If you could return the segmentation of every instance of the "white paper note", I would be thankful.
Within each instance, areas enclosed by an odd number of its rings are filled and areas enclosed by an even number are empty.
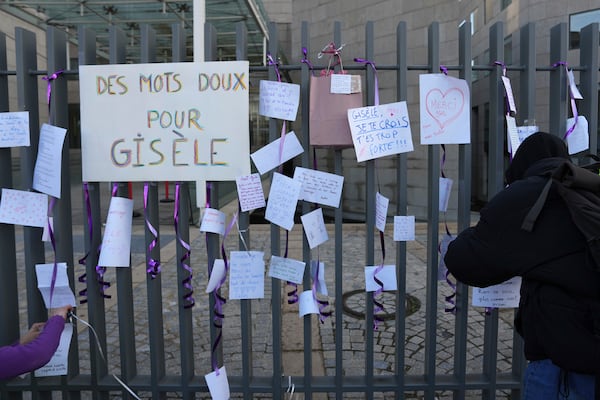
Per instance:
[[[376,275],[377,279],[383,283],[383,291],[392,291],[397,290],[396,269],[396,265],[384,265],[382,269]],[[373,292],[382,288],[374,279],[376,270],[380,267],[378,266],[366,266],[365,269],[365,274],[366,292]]]
[[[439,177],[439,211],[445,212],[447,209],[452,188],[453,180],[449,178]]]
[[[389,203],[389,199],[377,192],[376,194],[375,215],[375,227],[380,231],[384,233],[387,220],[387,214]]]
[[[30,146],[29,111],[23,111],[21,112],[6,112],[0,113],[0,147],[2,148],[26,146]]]
[[[312,249],[327,241],[329,239],[327,230],[324,223],[323,213],[321,208],[320,208],[301,216],[302,223],[307,239],[310,248]]]
[[[515,113],[517,112],[516,105],[512,89],[512,86],[510,80],[507,76],[502,76],[502,80],[505,88],[505,92],[507,97],[509,108],[510,111]]]
[[[472,306],[500,308],[515,308],[519,306],[520,295],[521,277],[514,277],[500,284],[487,287],[488,288],[479,288],[473,287],[472,302]]]
[[[252,173],[254,174],[237,177],[236,180],[236,184],[241,211],[244,212],[264,207],[266,204],[261,179],[259,173]]]
[[[274,173],[265,213],[265,219],[289,231],[294,227],[294,217],[301,187],[301,184],[286,176],[278,173]]]
[[[53,293],[51,297],[51,292],[52,278],[54,270],[54,263],[38,264],[35,267],[38,285],[38,288],[41,294],[47,309],[60,307],[68,305],[75,307],[77,306],[75,297],[69,285],[67,273],[67,264],[63,262],[56,265],[56,276]]]
[[[394,226],[393,241],[410,241],[415,240],[415,216],[394,216]]]
[[[330,93],[335,94],[352,94],[352,75],[346,74],[330,74],[331,78]]]
[[[210,293],[214,291],[224,279],[226,275],[225,265],[223,259],[215,259],[213,265],[210,276],[208,284],[207,283],[206,293]]]
[[[41,193],[23,191],[3,188],[0,204],[0,222],[10,224],[38,227],[45,227],[47,223],[48,205],[48,195]]]
[[[343,185],[344,177],[339,175],[301,167],[295,167],[293,179],[301,183],[300,199],[308,202],[320,204],[336,208],[339,207]]]
[[[292,282],[297,284],[301,284],[304,273],[305,263],[301,261],[272,255],[270,263],[269,272],[270,277]]]
[[[201,232],[208,232],[223,235],[225,234],[226,224],[226,214],[216,209],[210,208],[205,208],[200,229]]]
[[[37,377],[66,375],[68,371],[68,357],[71,339],[73,334],[73,325],[69,323],[65,323],[63,331],[61,334],[58,348],[48,363],[44,366],[36,370],[33,374]]]
[[[259,251],[232,251],[230,255],[230,265],[229,296],[230,299],[257,299],[264,298],[265,270],[264,253]]]
[[[566,125],[568,130],[575,125],[572,131],[567,137],[568,151],[570,155],[589,149],[589,127],[587,119],[583,115],[579,115],[577,119],[575,124],[575,118],[571,118],[567,119]]]
[[[300,95],[300,85],[296,84],[274,81],[260,80],[259,107],[259,114],[268,117],[291,121],[296,119]]]
[[[262,175],[305,151],[292,130],[283,137],[283,148],[281,148],[281,137],[277,139],[253,153],[251,154],[251,158],[260,174]]]
[[[66,133],[66,129],[47,124],[43,124],[40,132],[38,152],[34,170],[33,183],[33,188],[56,198],[60,198],[61,192],[61,176],[62,150]]]
[[[204,376],[207,383],[212,400],[230,400],[230,391],[227,374],[225,366],[218,369],[218,373],[214,371]]]
[[[312,290],[308,290],[302,292],[299,297],[299,316],[302,317],[308,314],[320,314],[318,304],[315,298],[314,298]]]
[[[105,267],[130,267],[130,261],[131,235],[133,210],[133,200],[116,196],[111,198],[101,246],[101,250],[98,265]]]
[[[318,262],[319,269],[318,270],[318,274],[316,273],[317,265],[317,260],[311,260],[310,264],[311,268],[311,274],[313,281],[317,278],[316,292],[325,296],[328,296],[328,291],[325,279],[325,264],[322,262]]]

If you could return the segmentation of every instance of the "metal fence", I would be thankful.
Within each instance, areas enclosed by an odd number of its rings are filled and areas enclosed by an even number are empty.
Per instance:
[[[79,328],[70,348],[68,376],[53,378],[28,377],[0,384],[1,399],[105,398],[130,397],[112,376],[114,372],[143,398],[209,398],[204,376],[211,368],[198,368],[197,361],[216,357],[219,364],[240,366],[228,377],[233,398],[290,398],[289,379],[294,383],[296,395],[310,398],[455,398],[519,398],[524,364],[521,341],[496,309],[484,314],[469,307],[469,288],[458,283],[455,314],[448,315],[440,305],[442,290],[438,275],[440,229],[445,222],[438,211],[441,146],[427,147],[427,220],[423,226],[424,261],[424,319],[419,321],[422,338],[417,373],[407,367],[412,351],[407,331],[407,275],[412,263],[407,242],[394,243],[398,288],[391,301],[392,317],[381,330],[374,330],[373,293],[363,293],[364,319],[357,322],[363,344],[359,359],[347,360],[348,334],[344,329],[350,316],[344,314],[345,273],[350,262],[341,244],[349,239],[341,207],[333,211],[333,245],[330,264],[334,291],[330,296],[333,314],[328,320],[331,343],[329,373],[315,373],[314,348],[313,332],[324,328],[312,316],[303,317],[299,339],[304,348],[297,354],[303,365],[303,374],[287,378],[282,357],[283,313],[286,306],[284,282],[270,278],[270,299],[239,301],[236,340],[217,340],[232,333],[213,325],[215,298],[196,292],[196,307],[185,308],[180,284],[174,297],[166,298],[167,276],[145,277],[144,299],[135,292],[131,268],[117,268],[113,277],[116,291],[110,308],[95,277],[102,222],[101,184],[90,182],[81,207],[91,206],[76,237],[72,212],[71,187],[81,182],[71,182],[69,150],[63,149],[62,195],[53,212],[57,259],[75,267],[74,242],[83,242],[87,291],[86,316],[97,332],[102,352],[97,349],[95,336]],[[41,229],[0,224],[0,294],[1,344],[9,344],[19,336],[20,326],[46,319],[46,310],[37,289],[34,267],[48,258],[48,247],[40,240]],[[31,189],[39,135],[38,88],[40,77],[63,69],[65,76],[77,76],[77,71],[66,71],[66,34],[52,27],[46,32],[48,71],[38,71],[35,34],[24,29],[16,28],[16,71],[7,70],[6,35],[0,35],[0,111],[8,111],[8,80],[17,77],[18,111],[29,111],[31,146],[20,149],[19,182],[23,190]],[[507,65],[508,72],[516,79],[521,118],[534,117],[536,81],[537,74],[549,74],[550,99],[550,132],[561,135],[569,111],[565,70],[551,65],[568,57],[567,27],[562,23],[551,29],[549,64],[537,66],[534,24],[528,24],[520,30],[520,65]],[[458,65],[446,68],[471,84],[474,71],[488,71],[489,75],[477,84],[486,86],[489,104],[487,174],[488,198],[502,188],[505,158],[504,93],[500,66],[472,64],[470,24],[459,27]],[[589,119],[591,152],[596,153],[598,124],[598,24],[591,24],[581,32],[580,66],[571,66],[578,74],[583,97],[578,110]],[[427,65],[409,65],[407,58],[407,27],[400,21],[396,34],[397,62],[393,65],[377,65],[378,70],[394,75],[397,101],[406,100],[409,71],[437,72],[440,65],[438,23],[429,26]],[[365,197],[362,244],[358,246],[364,265],[376,265],[379,259],[375,229],[376,162],[364,162]],[[458,145],[458,195],[456,232],[471,225],[472,145]],[[181,265],[186,259],[191,225],[187,183],[181,182],[177,232],[172,280],[180,282],[191,276]],[[407,215],[408,155],[394,156],[396,192],[394,215]],[[56,126],[68,126],[67,80],[57,78],[53,83],[50,118]],[[95,35],[90,30],[79,28],[79,65],[96,63]],[[220,251],[220,237],[207,233],[202,265],[195,264],[195,253],[188,261],[198,270],[210,270]],[[504,59],[504,35],[502,22],[490,27],[489,60]],[[117,29],[110,28],[110,63],[124,63],[125,34]],[[0,183],[3,188],[13,188],[11,149],[0,148]],[[158,184],[148,184],[147,219],[153,226],[160,226]],[[155,62],[154,32],[151,26],[142,26],[141,62]],[[308,98],[310,71],[305,63],[280,67],[299,76],[302,99]],[[378,344],[387,332],[392,339],[389,367],[385,372],[378,365]],[[308,123],[302,123],[299,133],[306,150],[297,164],[308,168],[312,165]],[[173,62],[185,61],[183,31],[173,25]],[[284,239],[278,227],[271,225],[266,231],[272,255],[280,255]],[[445,366],[440,368],[440,321],[451,324]],[[499,335],[509,329],[509,366],[499,366]],[[366,77],[366,98],[369,105],[374,103],[374,71],[363,66],[354,68]],[[365,29],[365,58],[375,61],[374,24],[368,23]],[[216,60],[216,30],[206,26],[206,60]],[[173,360],[166,354],[167,325],[174,323],[178,349]],[[249,243],[254,228],[247,213],[240,213],[239,229]],[[330,150],[333,173],[344,175],[341,150]],[[245,33],[242,26],[237,31],[237,59],[245,59]],[[271,25],[269,47],[271,54],[278,54],[277,30]],[[269,140],[277,139],[280,128],[276,119],[269,121]],[[209,197],[212,207],[219,208],[218,184],[213,184]],[[145,253],[145,262],[161,258],[161,245]],[[269,79],[276,80],[275,70],[264,67],[251,67],[251,73],[268,73]],[[76,292],[81,288],[74,268],[68,268],[71,286]],[[302,46],[309,47],[309,24],[302,24]],[[342,43],[341,24],[333,24],[333,42]],[[302,240],[302,259],[307,263],[312,259],[308,243]],[[303,101],[299,119],[308,122],[308,102]],[[147,249],[154,237],[144,224],[144,245]],[[259,373],[255,360],[267,354],[264,371]],[[266,308],[269,320],[257,320],[258,309]],[[127,183],[118,183],[118,195],[127,196]],[[475,365],[468,366],[471,352],[479,353]],[[311,286],[309,273],[304,274],[304,287]],[[471,331],[475,318],[483,329]],[[302,204],[302,213],[310,211],[310,205]],[[139,341],[140,333],[146,338],[142,347]],[[270,328],[263,337],[262,324]],[[235,352],[235,360],[226,358]]]

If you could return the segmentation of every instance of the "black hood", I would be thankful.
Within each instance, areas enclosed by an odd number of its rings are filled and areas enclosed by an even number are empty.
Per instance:
[[[507,184],[522,179],[527,169],[540,160],[548,158],[562,158],[568,160],[569,156],[567,147],[563,140],[556,136],[545,132],[537,132],[526,138],[519,147],[505,175]]]

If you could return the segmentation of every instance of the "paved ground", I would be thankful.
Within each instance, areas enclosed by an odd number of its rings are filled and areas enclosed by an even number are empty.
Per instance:
[[[406,286],[415,312],[406,317],[406,346],[405,373],[410,376],[423,374],[426,289],[426,223],[418,223],[416,240],[408,243]],[[336,329],[343,329],[343,366],[345,375],[360,375],[364,373],[365,335],[365,320],[345,313],[342,327],[336,327],[332,317],[321,324],[313,317],[313,375],[334,376],[336,363],[334,338]],[[176,256],[175,258],[175,237],[172,218],[174,202],[160,203],[161,255],[165,326],[165,347],[168,370],[177,371],[180,357],[178,343]],[[190,241],[196,303],[193,313],[196,375],[201,375],[210,372],[211,345],[208,332],[209,314],[207,296],[204,292],[207,280],[206,244],[204,236],[195,225],[190,228]],[[147,330],[143,322],[146,314],[146,282],[144,246],[144,219],[140,216],[133,221],[132,261],[136,319],[136,347],[140,374],[148,374],[150,365],[147,341]],[[265,299],[252,301],[254,341],[253,373],[257,376],[270,375],[272,361],[271,334],[271,280],[267,279],[265,287]],[[343,293],[364,290],[364,251],[366,240],[364,224],[343,224]],[[298,316],[297,305],[283,304],[283,361],[284,375],[303,375],[303,341],[302,320]],[[450,292],[448,286],[440,282],[438,297],[437,353],[436,360],[438,374],[451,374],[453,366],[454,316],[443,311],[445,305],[442,298]],[[239,342],[241,338],[239,302],[231,300],[225,305],[224,338],[224,361],[230,376],[241,374],[241,355],[239,351]],[[395,345],[397,339],[393,319],[384,323],[374,335],[375,345],[375,374],[393,374]],[[482,309],[473,309],[469,316],[467,372],[480,372],[482,363],[483,325],[484,315]],[[109,369],[111,373],[119,374],[116,297],[113,286],[108,292],[113,297],[106,302],[108,341]],[[504,372],[511,368],[513,311],[501,311],[497,371]],[[81,208],[81,188],[73,185],[75,260],[83,255],[83,212]],[[270,256],[270,225],[255,224],[250,227],[250,250],[264,251],[267,261]],[[330,293],[329,301],[333,304],[334,272],[332,267],[334,251],[333,226],[329,226],[331,239],[319,248],[319,258],[326,264],[326,278]],[[302,260],[301,225],[291,231],[289,239],[289,257]],[[80,324],[79,339],[82,371],[90,368],[87,358],[88,334]],[[349,308],[359,314],[364,312],[365,295],[348,296],[346,303]],[[135,208],[140,214],[143,210],[142,190],[137,184],[134,188]],[[232,233],[225,243],[228,251],[238,249],[237,237]],[[393,254],[392,227],[386,230],[387,254]],[[86,320],[86,307],[80,307],[77,314]],[[105,277],[114,283],[114,271],[109,269]],[[105,200],[111,195],[107,183],[103,188]],[[284,303],[286,288],[283,282],[280,286]],[[407,393],[407,398],[422,398],[416,393]],[[439,393],[439,399],[450,398],[448,393]],[[387,311],[393,311],[393,304],[386,301]],[[345,398],[362,398],[365,396],[348,394]],[[380,393],[378,399],[394,398]],[[76,266],[76,276],[82,273],[81,267]],[[498,393],[498,398],[509,398],[507,394]],[[163,186],[159,198],[165,198]],[[479,393],[473,395],[473,399],[482,397]],[[22,241],[18,253],[22,256]],[[227,295],[227,287],[222,294]]]

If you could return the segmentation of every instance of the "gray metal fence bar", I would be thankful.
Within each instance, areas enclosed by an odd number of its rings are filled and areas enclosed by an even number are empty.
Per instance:
[[[453,398],[457,400],[464,399],[466,395],[465,387],[466,379],[467,334],[469,299],[469,290],[467,285],[457,282],[455,302],[455,333],[454,356],[454,378],[458,381],[459,389],[453,392]],[[472,163],[472,145],[462,143],[459,147],[458,166],[458,195],[457,218],[457,233],[469,227],[471,220],[471,185]],[[459,63],[462,67],[459,74],[459,78],[466,80],[471,90],[472,76],[472,69],[470,60],[472,59],[471,44],[471,23],[467,22],[459,28]],[[471,143],[473,137],[471,127]]]
[[[96,267],[98,260],[98,253],[101,243],[100,187],[98,182],[89,182],[82,194],[83,208],[86,212],[83,216],[85,263],[85,281],[87,289],[85,296],[87,302],[89,323],[94,327],[98,336],[99,344],[103,353],[107,354],[105,305],[96,273]],[[91,373],[90,386],[94,400],[108,400],[108,393],[99,391],[99,383],[108,373],[108,367],[102,358],[99,351],[95,345],[95,338],[91,330],[88,335],[90,344],[90,361]],[[91,65],[96,63],[96,33],[89,28],[81,27],[78,29],[79,47],[79,65]],[[87,205],[89,201],[89,210]]]
[[[550,71],[550,87],[549,132],[562,138],[566,132],[567,104],[567,94],[566,73],[564,65],[557,65],[557,63],[567,63],[567,48],[568,32],[566,24],[562,23],[552,27],[550,34],[550,64],[555,67]]]
[[[580,72],[580,83],[579,87],[583,97],[580,108],[583,115],[585,115],[588,121],[589,137],[589,152],[593,154],[598,154],[598,86],[599,70],[598,51],[600,41],[598,34],[600,23],[593,23],[583,28],[581,32],[580,66],[581,65],[586,67]]]
[[[535,117],[535,101],[536,95],[535,91],[536,85],[536,81],[535,77],[536,71],[536,57],[535,34],[535,23],[528,23],[520,29],[520,64],[525,67],[519,73],[520,83],[520,99],[518,113],[523,120],[532,121]]]
[[[428,145],[428,158],[427,163],[428,169],[427,232],[427,256],[426,311],[427,318],[425,322],[426,329],[425,336],[424,379],[426,384],[425,395],[425,400],[434,400],[435,396],[436,361],[436,352],[437,344],[436,340],[437,316],[438,262],[439,220],[439,196],[440,160],[440,147],[436,145]],[[438,72],[440,65],[439,43],[440,39],[439,24],[435,22],[428,27],[428,64],[429,72],[434,73]]]

